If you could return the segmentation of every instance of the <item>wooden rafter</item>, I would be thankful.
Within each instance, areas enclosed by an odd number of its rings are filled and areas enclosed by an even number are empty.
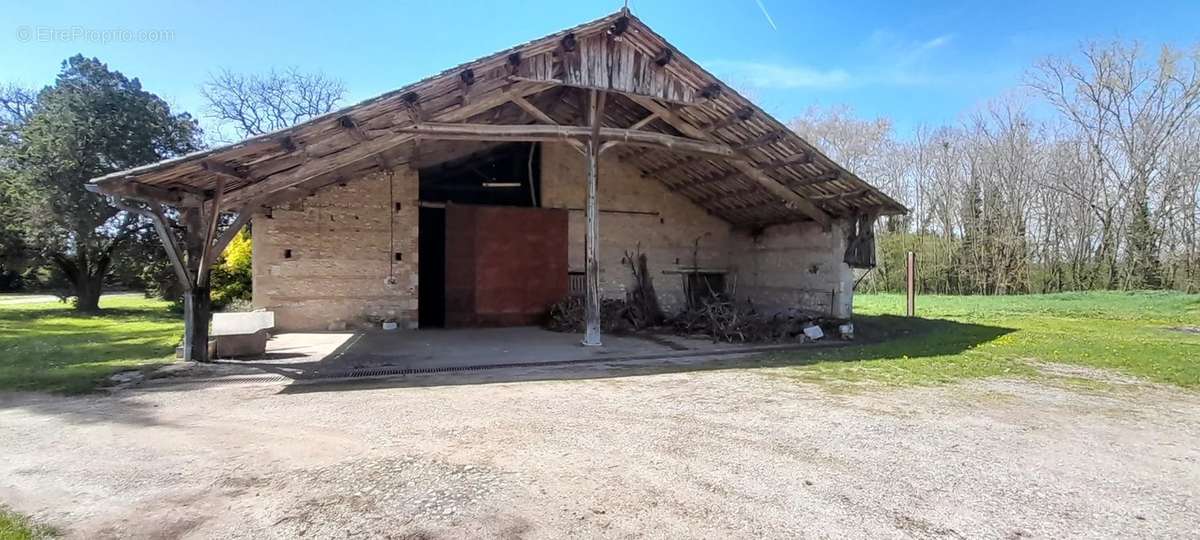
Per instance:
[[[832,223],[832,218],[813,203],[773,178],[767,175],[752,164],[740,161],[732,161],[732,165],[741,172],[784,200],[786,205],[802,212],[822,225],[828,228]],[[651,112],[657,113],[662,119],[685,135],[704,140],[712,140],[715,138],[710,134],[684,120],[672,111],[651,99],[632,96],[633,100]]]
[[[513,93],[510,97],[510,101],[522,109],[536,120],[543,124],[556,126],[559,125],[555,120],[524,97]],[[577,149],[582,151],[584,148],[584,144],[577,140],[567,140],[571,145]]]

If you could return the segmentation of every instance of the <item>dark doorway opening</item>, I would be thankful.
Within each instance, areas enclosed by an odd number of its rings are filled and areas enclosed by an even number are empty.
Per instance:
[[[445,208],[421,207],[419,211],[419,233],[418,246],[419,250],[418,269],[418,310],[419,328],[444,327],[445,321]]]
[[[445,203],[501,206],[540,207],[540,172],[539,161],[540,147],[535,143],[513,143],[496,146],[432,166],[420,169],[420,200],[425,203]]]
[[[447,270],[447,257],[446,204],[524,207],[540,207],[540,146],[535,143],[513,143],[493,146],[419,170],[419,197],[422,205],[419,210],[418,311],[419,326],[423,328],[438,328],[446,326],[447,312]]]

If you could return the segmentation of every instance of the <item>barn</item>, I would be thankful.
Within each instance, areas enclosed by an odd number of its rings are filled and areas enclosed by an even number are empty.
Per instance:
[[[238,228],[253,223],[253,306],[273,311],[281,330],[327,330],[394,322],[406,329],[534,324],[552,304],[572,294],[586,297],[588,327],[583,344],[601,344],[597,316],[600,298],[625,296],[634,280],[628,261],[643,253],[659,302],[668,313],[705,294],[724,293],[767,309],[802,308],[850,318],[855,270],[873,264],[872,228],[877,216],[904,213],[906,208],[832,160],[683,54],[626,9],[607,16],[455,67],[402,88],[275,133],[94,179],[92,189],[154,222],[187,293],[185,338],[190,357],[206,357],[209,276],[214,259]]]

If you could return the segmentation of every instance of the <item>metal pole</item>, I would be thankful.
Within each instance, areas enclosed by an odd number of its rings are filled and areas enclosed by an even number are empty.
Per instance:
[[[908,317],[916,317],[916,312],[915,300],[916,294],[916,257],[915,252],[909,251],[906,257],[906,274],[907,296],[906,311]]]
[[[585,346],[602,346],[600,328],[600,305],[598,255],[598,204],[597,200],[598,166],[600,147],[599,129],[602,122],[605,93],[592,90],[590,94],[590,103],[589,118],[592,129],[592,135],[587,142],[586,154],[587,168],[586,230],[585,247],[585,334],[581,344]]]

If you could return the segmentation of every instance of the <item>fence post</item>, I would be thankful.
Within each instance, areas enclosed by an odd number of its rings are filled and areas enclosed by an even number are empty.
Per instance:
[[[907,292],[906,313],[908,317],[916,317],[916,312],[915,300],[916,294],[916,256],[914,251],[908,251],[906,258],[906,286]]]

